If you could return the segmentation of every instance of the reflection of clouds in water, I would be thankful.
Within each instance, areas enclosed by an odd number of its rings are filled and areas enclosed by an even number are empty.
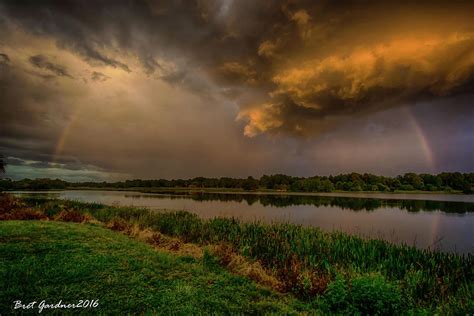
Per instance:
[[[47,192],[35,191],[27,192],[29,191],[24,191],[22,192],[14,192],[13,195],[26,198],[43,198],[54,199],[61,198],[61,193],[59,192]]]
[[[431,241],[430,239],[431,244],[430,247],[434,249],[437,249],[441,244],[443,237],[444,236],[438,236],[438,232],[440,221],[440,214],[436,212],[433,216],[431,224]]]

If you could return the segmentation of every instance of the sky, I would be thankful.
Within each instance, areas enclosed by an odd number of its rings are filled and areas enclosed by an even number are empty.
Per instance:
[[[216,0],[158,1],[148,0],[126,1],[20,1],[0,0],[0,152],[8,162],[5,176],[14,179],[51,177],[74,181],[113,181],[135,178],[245,177],[281,173],[297,176],[325,175],[352,172],[366,172],[392,176],[408,172],[435,173],[446,171],[474,172],[474,1],[278,1]]]

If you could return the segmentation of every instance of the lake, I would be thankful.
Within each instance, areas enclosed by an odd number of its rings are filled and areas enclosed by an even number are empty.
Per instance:
[[[420,248],[465,254],[474,252],[474,195],[436,194],[362,194],[338,193],[311,195],[277,194],[247,194],[225,193],[183,192],[144,193],[127,191],[109,191],[67,190],[65,191],[31,192],[14,192],[18,195],[31,195],[88,202],[94,202],[112,205],[145,207],[161,211],[183,210],[195,213],[204,218],[221,216],[238,218],[244,221],[285,222],[318,227],[325,231],[340,231],[366,238],[380,238],[398,244],[405,243]]]

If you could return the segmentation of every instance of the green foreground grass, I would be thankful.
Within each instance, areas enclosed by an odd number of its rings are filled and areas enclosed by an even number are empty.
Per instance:
[[[301,311],[304,306],[290,296],[278,294],[262,287],[245,278],[228,273],[222,268],[205,260],[198,260],[191,257],[181,257],[157,251],[148,244],[134,240],[121,234],[96,225],[45,221],[2,221],[0,227],[0,314],[7,315],[21,311],[13,309],[13,301],[20,300],[24,303],[37,301],[36,308],[41,300],[55,304],[60,300],[67,303],[77,303],[80,299],[99,300],[99,307],[92,309],[73,309],[71,313],[99,313],[119,315],[130,313],[186,314],[271,313],[287,314]],[[38,308],[28,311],[38,314]],[[54,311],[63,314],[65,309]],[[42,311],[51,313],[52,309]]]

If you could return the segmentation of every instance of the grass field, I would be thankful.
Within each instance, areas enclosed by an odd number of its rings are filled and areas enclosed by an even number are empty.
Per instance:
[[[98,313],[121,315],[128,313],[190,314],[229,313],[294,313],[301,310],[304,306],[288,295],[283,295],[259,286],[248,279],[231,274],[219,266],[189,257],[179,256],[157,251],[145,243],[134,240],[121,234],[95,225],[46,221],[2,221],[0,227],[0,314],[7,315],[13,313],[13,301],[20,300],[25,303],[44,300],[48,303],[57,303],[60,299],[64,302],[73,303],[83,300],[99,300],[99,306],[93,310],[87,308],[70,310],[71,312]],[[31,309],[31,313],[38,313],[38,309]]]

